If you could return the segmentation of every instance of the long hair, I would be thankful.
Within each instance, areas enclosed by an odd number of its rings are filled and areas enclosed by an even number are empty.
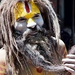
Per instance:
[[[20,61],[19,54],[18,56],[19,51],[19,47],[18,49],[14,36],[13,38],[13,33],[12,26],[14,22],[13,13],[13,9],[15,8],[15,4],[19,1],[30,1],[28,0],[3,0],[1,1],[0,10],[0,21],[2,22],[0,22],[2,33],[3,38],[5,47],[6,49],[7,55],[6,64],[7,62],[7,67],[9,67],[7,70],[8,74],[9,75],[9,71],[8,73],[10,67],[9,66],[8,62],[9,64],[10,62],[10,66],[14,68],[10,69],[10,70],[14,71],[12,73],[13,75],[17,75],[17,73],[15,69],[15,62],[14,64],[15,59],[12,58],[16,57],[17,60],[21,66],[22,68],[22,63]],[[44,15],[44,22],[46,20],[47,25],[49,26],[50,34],[55,37],[56,37],[57,41],[60,37],[60,29],[57,16],[56,15],[53,9],[49,0],[35,0],[35,2],[38,6],[39,7],[42,14],[43,17]]]

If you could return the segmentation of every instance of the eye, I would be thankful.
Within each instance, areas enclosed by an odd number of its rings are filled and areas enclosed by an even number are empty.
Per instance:
[[[19,18],[15,21],[19,22],[22,22],[28,20],[26,18],[22,17]]]
[[[41,15],[37,14],[36,14],[33,16],[33,18],[37,18]]]

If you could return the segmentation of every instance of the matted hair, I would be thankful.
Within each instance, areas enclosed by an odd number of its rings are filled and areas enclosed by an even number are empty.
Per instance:
[[[13,69],[12,75],[18,75],[16,72],[14,62],[15,59],[13,59],[15,55],[15,57],[17,58],[17,60],[20,64],[21,66],[21,63],[19,59],[21,58],[18,57],[18,53],[19,49],[18,48],[14,37],[13,36],[12,26],[14,22],[13,11],[14,7],[15,9],[15,4],[19,1],[31,1],[29,0],[3,0],[1,1],[0,10],[0,21],[2,22],[0,22],[2,33],[3,38],[7,53],[7,63],[9,63],[10,63],[10,66],[12,65]],[[46,20],[49,27],[51,33],[50,34],[55,37],[56,37],[57,41],[60,37],[60,29],[57,16],[56,15],[56,14],[53,9],[49,0],[34,0],[34,1],[38,6],[39,7],[42,14],[42,17],[43,15],[45,19],[46,17],[45,21]],[[7,71],[8,73],[9,70],[10,69],[8,68]],[[7,64],[7,68],[8,66],[9,67],[9,65],[9,64]],[[6,75],[11,75],[9,73]],[[15,51],[16,50],[17,50],[17,52]],[[14,54],[14,56],[12,55]],[[14,49],[15,48],[15,50]]]

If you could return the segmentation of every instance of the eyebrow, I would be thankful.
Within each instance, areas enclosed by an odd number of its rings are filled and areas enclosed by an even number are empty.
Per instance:
[[[35,13],[33,17],[40,14],[41,13],[37,13],[36,15]]]
[[[17,22],[22,20],[22,21],[27,19],[24,17],[20,17],[16,20]]]

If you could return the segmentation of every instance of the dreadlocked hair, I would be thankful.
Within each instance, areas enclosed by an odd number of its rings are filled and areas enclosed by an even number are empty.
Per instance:
[[[13,32],[12,27],[14,19],[13,18],[13,9],[15,8],[15,4],[19,1],[31,1],[29,0],[3,0],[1,1],[0,10],[0,21],[2,22],[0,22],[2,33],[3,38],[5,47],[6,49],[7,56],[6,59],[7,57],[6,61],[7,69],[6,68],[7,72],[7,75],[10,75],[11,70],[12,71],[11,75],[18,75],[17,71],[16,70],[14,60],[15,62],[16,58],[19,63],[16,64],[21,64],[19,65],[23,68],[21,61],[20,63],[19,52],[19,48],[18,48],[14,37],[13,36]],[[43,16],[47,16],[44,18],[47,18],[47,23],[49,26],[50,31],[52,34],[54,30],[54,35],[52,36],[55,36],[57,40],[60,38],[60,29],[57,17],[53,9],[49,0],[34,0],[34,1],[38,6],[39,8],[40,6],[40,10],[43,15]]]

